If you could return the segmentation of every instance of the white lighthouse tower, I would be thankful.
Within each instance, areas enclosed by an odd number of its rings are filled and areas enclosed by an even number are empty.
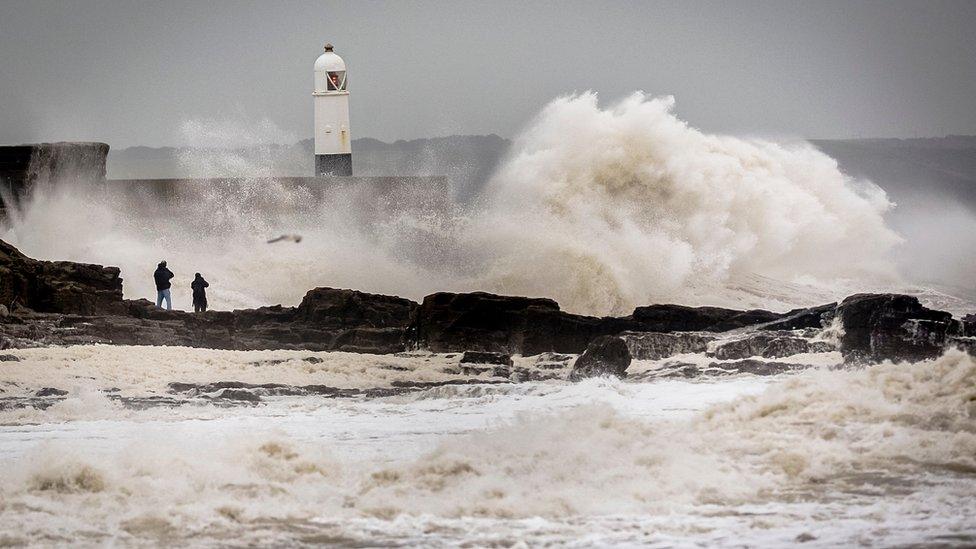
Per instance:
[[[352,176],[351,136],[349,125],[349,114],[346,66],[342,58],[333,52],[333,44],[326,44],[324,53],[314,62],[314,136],[315,176]]]

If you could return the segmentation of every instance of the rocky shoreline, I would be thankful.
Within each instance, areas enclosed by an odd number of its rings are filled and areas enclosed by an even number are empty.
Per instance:
[[[211,311],[200,314],[161,310],[148,300],[124,300],[119,268],[68,262],[38,261],[0,240],[0,349],[87,344],[182,346],[234,350],[280,349],[388,354],[419,350],[435,353],[464,353],[460,365],[473,372],[490,370],[490,376],[513,375],[510,356],[566,356],[557,362],[564,365],[579,355],[571,374],[572,379],[605,374],[624,376],[632,360],[660,360],[679,355],[702,354],[716,361],[713,365],[671,363],[674,375],[687,376],[709,369],[776,373],[775,360],[803,354],[839,351],[846,363],[867,363],[885,360],[920,360],[936,357],[952,346],[976,350],[976,317],[955,320],[949,313],[927,309],[913,296],[893,294],[858,294],[836,303],[782,313],[668,305],[638,307],[626,317],[593,317],[563,312],[554,300],[482,293],[434,293],[417,303],[407,299],[343,289],[321,288],[311,289],[297,307],[274,306],[232,311]],[[778,370],[793,369],[788,362]]]

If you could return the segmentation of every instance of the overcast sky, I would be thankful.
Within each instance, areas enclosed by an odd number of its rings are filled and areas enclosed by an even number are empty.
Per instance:
[[[230,1],[0,0],[0,143],[64,140],[100,140],[114,146],[187,144],[216,127],[214,134],[286,141],[312,136],[312,65],[326,41],[332,42],[349,67],[352,135],[389,140],[456,134],[515,134],[546,102],[561,94],[593,89],[606,104],[635,90],[676,96],[678,114],[697,128],[726,133],[817,138],[976,134],[976,1],[791,2],[606,2],[422,2]]]

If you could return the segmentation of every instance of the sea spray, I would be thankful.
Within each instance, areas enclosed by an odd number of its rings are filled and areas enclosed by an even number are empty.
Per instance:
[[[867,181],[855,181],[838,170],[836,162],[807,144],[785,146],[770,142],[712,135],[695,130],[672,114],[673,98],[648,98],[639,92],[608,108],[600,108],[594,93],[559,98],[548,105],[515,143],[511,156],[489,183],[490,211],[478,218],[476,234],[494,260],[487,278],[508,293],[551,296],[569,309],[598,313],[629,313],[635,304],[677,301],[725,301],[720,295],[746,275],[757,274],[785,281],[831,285],[843,279],[862,281],[894,280],[887,254],[900,239],[884,225],[883,214],[890,206],[882,190]]]
[[[202,272],[211,283],[210,300],[214,309],[297,303],[308,289],[318,286],[345,287],[418,299],[435,291],[489,291],[555,298],[568,311],[592,314],[629,314],[635,305],[666,301],[693,305],[758,306],[781,309],[821,302],[896,279],[887,255],[900,239],[884,225],[883,214],[891,206],[880,188],[845,176],[833,160],[812,148],[707,134],[689,127],[672,113],[673,99],[634,95],[602,109],[593,93],[559,98],[548,105],[517,140],[509,156],[475,201],[439,210],[408,208],[393,212],[378,206],[363,189],[336,190],[325,201],[267,176],[272,147],[256,158],[241,158],[216,148],[184,150],[183,165],[199,178],[235,173],[253,178],[233,188],[188,184],[178,201],[162,201],[137,188],[113,188],[105,195],[82,190],[85,182],[69,181],[38,193],[19,215],[0,227],[0,236],[34,257],[92,262],[121,266],[126,298],[153,297],[151,270],[163,258],[174,268],[177,308],[194,272]],[[266,122],[252,132],[242,132],[234,125],[191,123],[184,128],[196,145],[238,143],[226,133],[243,134],[249,144],[278,136]],[[265,241],[281,234],[302,234],[303,242],[268,245]]]

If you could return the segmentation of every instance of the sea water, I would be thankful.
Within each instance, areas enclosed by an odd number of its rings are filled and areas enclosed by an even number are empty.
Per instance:
[[[167,396],[169,382],[329,383],[338,387],[384,387],[399,379],[447,380],[451,355],[381,356],[283,351],[241,352],[166,348],[87,346],[12,351],[21,361],[0,363],[5,401],[21,403],[0,412],[0,538],[6,544],[76,544],[193,545],[301,544],[466,546],[607,545],[785,545],[802,541],[813,546],[930,544],[969,545],[976,543],[976,366],[970,356],[954,351],[935,361],[840,370],[823,367],[776,377],[739,376],[635,382],[600,377],[582,382],[478,383],[435,387],[379,398],[267,397],[255,405],[181,398],[166,406],[137,404],[140,398]],[[46,408],[26,396],[58,381],[70,393]]]

